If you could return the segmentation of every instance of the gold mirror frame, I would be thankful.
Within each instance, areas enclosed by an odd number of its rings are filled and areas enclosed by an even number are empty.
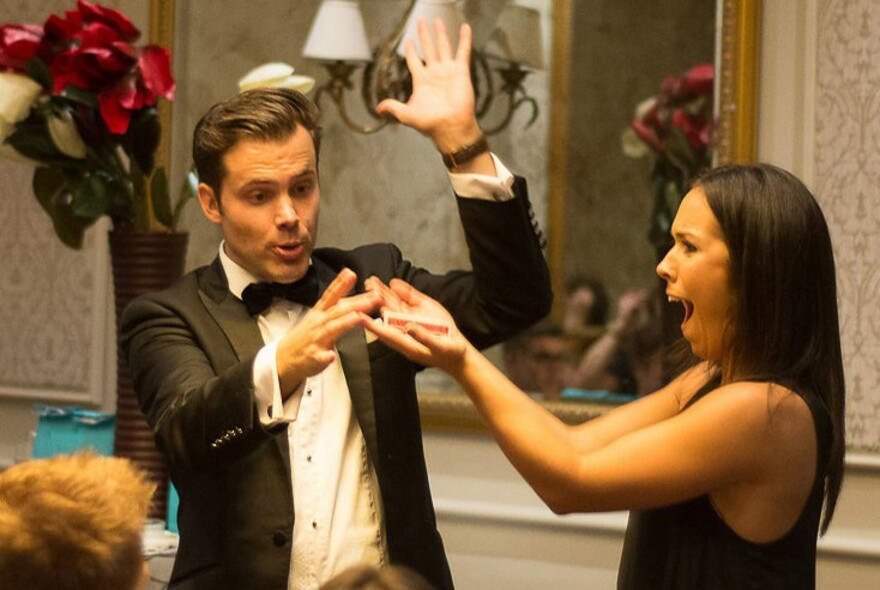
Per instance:
[[[747,163],[756,159],[759,44],[761,0],[719,0],[722,17],[719,62],[719,143],[716,150],[716,162],[721,163]],[[548,209],[549,249],[548,255],[554,292],[563,292],[565,280],[563,271],[565,203],[565,179],[567,175],[568,106],[570,83],[568,68],[556,66],[569,63],[573,0],[554,0],[552,20],[552,61],[549,147]],[[423,427],[428,430],[463,432],[485,432],[486,428],[467,396],[445,393],[419,393],[419,401]],[[173,51],[175,0],[150,0],[150,41]],[[580,423],[600,415],[613,406],[578,402],[543,402],[546,408],[568,423]],[[171,104],[164,100],[160,105],[160,119],[163,132],[156,162],[167,167],[170,161],[170,133],[172,118]]]
[[[718,86],[719,136],[715,158],[717,164],[755,162],[757,154],[757,110],[760,45],[761,0],[720,0],[721,24],[718,59]],[[552,62],[549,146],[548,211],[549,246],[548,256],[554,293],[564,293],[565,279],[564,275],[566,183],[568,162],[568,111],[570,80],[568,67],[558,67],[569,62],[573,0],[554,0],[552,20]],[[486,432],[485,426],[467,396],[444,393],[420,393],[420,406],[423,427],[428,430],[463,432]],[[600,415],[614,406],[579,402],[543,402],[545,407],[567,423],[579,423]],[[557,297],[554,312],[559,313]]]
[[[150,20],[149,27],[149,40],[151,44],[156,44],[168,49],[173,57],[173,51],[175,12],[175,5],[174,0],[151,0],[149,16]],[[167,171],[170,169],[170,161],[172,114],[172,102],[163,99],[158,104],[160,127],[165,132],[160,135],[160,141],[156,154],[156,163]]]

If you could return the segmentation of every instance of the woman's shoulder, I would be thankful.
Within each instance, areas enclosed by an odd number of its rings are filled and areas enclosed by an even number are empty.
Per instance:
[[[794,434],[806,435],[813,432],[813,415],[803,393],[781,383],[769,381],[739,381],[721,385],[706,394],[697,404],[703,404],[723,413],[733,419],[748,421],[758,427],[766,428],[766,433],[771,436],[778,435],[788,437]]]

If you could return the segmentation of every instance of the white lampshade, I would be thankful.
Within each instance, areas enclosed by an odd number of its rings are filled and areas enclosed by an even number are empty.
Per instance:
[[[457,0],[417,0],[407,22],[404,34],[397,48],[397,53],[402,56],[405,54],[405,47],[407,39],[413,39],[419,57],[423,57],[417,26],[419,19],[425,19],[433,28],[433,22],[437,19],[443,20],[454,52],[458,45],[458,32],[463,20],[461,3]]]
[[[311,59],[327,61],[371,61],[372,55],[367,38],[362,15],[357,0],[324,0],[320,6],[307,38],[303,51],[303,56]]]
[[[544,68],[542,33],[540,14],[536,9],[510,3],[499,16],[496,27],[484,49],[486,55],[518,63],[529,68],[540,69]]]

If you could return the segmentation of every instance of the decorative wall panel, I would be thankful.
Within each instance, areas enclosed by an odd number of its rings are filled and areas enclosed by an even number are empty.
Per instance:
[[[106,258],[98,250],[95,232],[91,232],[82,251],[75,252],[62,245],[55,235],[49,218],[39,207],[30,187],[32,171],[31,166],[3,163],[0,167],[0,224],[4,229],[0,234],[0,275],[3,279],[0,283],[0,327],[4,335],[0,342],[0,393],[83,402],[100,402],[98,390],[102,366],[105,312],[103,308],[106,274],[99,271],[98,263]]]
[[[814,188],[827,215],[836,249],[844,359],[848,393],[847,429],[849,447],[880,452],[880,5],[874,0],[819,0],[817,7],[817,66],[815,95]]]

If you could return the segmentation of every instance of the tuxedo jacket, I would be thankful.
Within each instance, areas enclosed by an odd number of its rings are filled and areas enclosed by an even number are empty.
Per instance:
[[[255,404],[252,372],[255,355],[264,344],[256,321],[229,291],[219,258],[210,265],[196,269],[167,290],[142,296],[128,306],[120,321],[120,343],[130,365],[135,391],[160,448],[169,458],[172,479],[180,496],[178,515],[180,542],[169,587],[179,589],[258,588],[262,590],[286,590],[289,572],[294,514],[286,423],[268,429],[261,424]],[[323,290],[343,266],[352,269],[359,277],[355,292],[364,292],[363,280],[373,275],[386,282],[393,278],[403,279],[443,303],[449,309],[463,334],[479,347],[494,344],[547,315],[552,298],[548,273],[522,178],[515,179],[513,200],[502,202],[457,198],[473,270],[436,275],[408,263],[394,245],[378,244],[347,250],[319,248],[311,256]],[[384,509],[389,562],[411,567],[439,588],[452,588],[452,580],[436,524],[424,458],[414,377],[419,367],[377,341],[368,344],[362,328],[348,331],[336,344],[357,419],[378,478]]]

